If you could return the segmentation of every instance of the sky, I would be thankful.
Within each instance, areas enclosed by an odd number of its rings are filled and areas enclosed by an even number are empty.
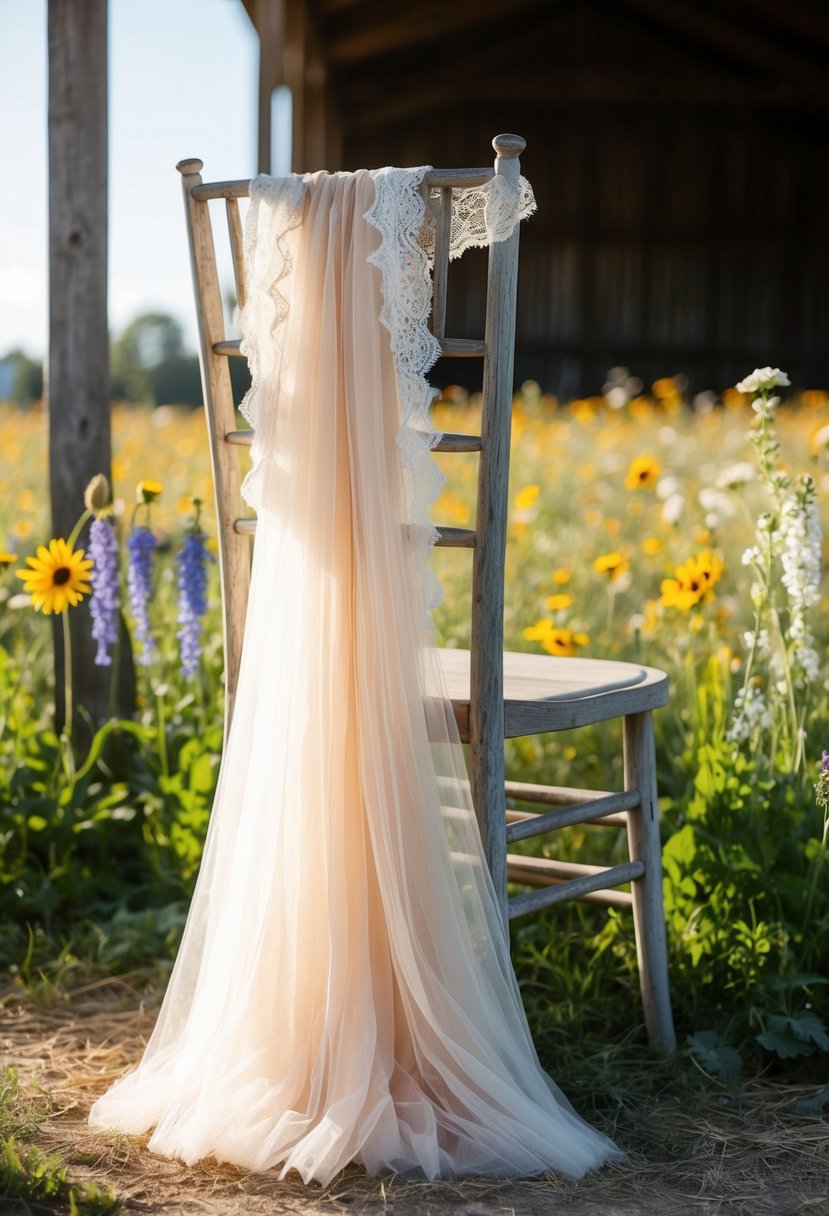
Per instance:
[[[109,328],[115,335],[141,311],[169,311],[183,323],[187,344],[195,350],[195,320],[180,182],[175,163],[194,155],[205,161],[204,180],[248,177],[256,173],[256,110],[258,39],[240,0],[109,0]],[[0,0],[0,107],[4,159],[0,195],[0,356],[17,345],[36,357],[46,352],[48,315],[47,248],[47,77],[46,0]],[[284,139],[277,150],[273,172],[286,172]],[[223,280],[233,281],[225,259]]]

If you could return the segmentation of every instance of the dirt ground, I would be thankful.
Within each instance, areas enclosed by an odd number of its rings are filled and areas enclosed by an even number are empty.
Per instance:
[[[744,1086],[737,1100],[714,1095],[704,1109],[684,1112],[672,1098],[648,1114],[653,1143],[639,1133],[633,1150],[622,1135],[616,1136],[629,1157],[576,1183],[553,1178],[518,1181],[479,1180],[433,1184],[370,1177],[357,1167],[347,1170],[328,1187],[305,1186],[297,1179],[278,1180],[275,1173],[254,1175],[206,1161],[194,1169],[149,1154],[141,1141],[91,1132],[85,1120],[93,1099],[138,1058],[154,1022],[154,1012],[141,1007],[139,994],[108,980],[74,993],[72,1004],[41,1007],[11,994],[0,1007],[0,1061],[17,1069],[20,1083],[30,1092],[48,1093],[52,1110],[41,1121],[33,1143],[64,1160],[72,1178],[112,1186],[129,1216],[161,1214],[172,1216],[333,1216],[338,1213],[395,1216],[705,1216],[829,1216],[829,1120],[803,1112],[802,1100],[814,1097],[817,1089],[757,1082]],[[0,1201],[0,1209],[10,1215],[24,1210]]]

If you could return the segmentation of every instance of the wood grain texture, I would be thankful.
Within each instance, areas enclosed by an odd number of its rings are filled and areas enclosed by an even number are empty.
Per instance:
[[[244,258],[244,241],[238,203],[237,199],[226,199],[226,214],[228,229],[228,233],[234,276],[237,304],[239,308],[243,308],[246,302],[246,292]]]
[[[82,511],[84,487],[99,472],[111,479],[111,448],[109,346],[107,310],[107,245],[108,225],[107,144],[107,0],[50,0],[48,7],[49,82],[48,123],[49,185],[49,339],[46,392],[49,428],[49,473],[53,535],[68,537]],[[69,614],[73,659],[73,693],[75,706],[83,706],[97,725],[109,718],[111,668],[95,666],[96,644],[92,638],[88,599]],[[63,632],[54,630],[56,653],[56,717],[63,724]],[[118,709],[128,716],[134,706],[125,685]],[[88,534],[86,528],[79,541],[85,548]]]
[[[449,263],[449,253],[452,213],[452,189],[444,187],[440,192],[435,231],[435,240],[431,324],[432,333],[439,339],[443,338],[445,333],[447,292]]]
[[[574,899],[581,899],[587,894],[625,884],[639,878],[644,870],[641,863],[631,862],[604,869],[600,867],[580,867],[578,872],[584,871],[583,877],[564,878],[563,863],[555,862],[543,858],[533,859],[510,856],[509,861],[513,866],[519,864],[526,871],[526,862],[545,863],[551,877],[561,879],[554,885],[546,886],[540,890],[512,897],[508,904],[508,913],[510,920],[527,915],[552,905]]]
[[[235,452],[225,440],[226,434],[235,427],[235,410],[227,360],[214,352],[214,344],[224,341],[224,322],[221,292],[217,272],[211,219],[207,203],[194,200],[193,192],[202,180],[192,163],[178,165],[181,172],[198,324],[201,375],[210,447],[216,505],[222,597],[225,664],[225,731],[227,735],[232,717],[241,654],[245,614],[250,576],[250,546],[236,531],[234,526],[241,499],[241,477]]]
[[[627,716],[624,721],[624,767],[626,788],[639,790],[641,800],[641,811],[628,817],[628,835],[631,860],[642,862],[644,873],[632,886],[633,906],[641,992],[646,1026],[651,1043],[669,1052],[676,1049],[676,1041],[670,1001],[668,964],[662,890],[663,878],[655,764],[655,754],[652,715],[646,712]]]
[[[503,657],[504,739],[578,727],[664,706],[668,699],[667,675],[656,669],[611,661],[563,658],[506,651]],[[441,665],[462,740],[470,741],[471,659],[469,651],[458,649],[440,650]]]
[[[631,790],[607,795],[603,797],[588,800],[565,809],[530,815],[508,824],[506,828],[506,839],[508,844],[570,826],[582,823],[593,823],[601,820],[604,816],[637,809],[640,801],[638,791]],[[626,817],[621,821],[626,824]]]
[[[482,340],[468,339],[440,339],[441,355],[445,357],[460,358],[479,358],[484,356],[486,352],[485,344]],[[240,340],[223,340],[214,343],[213,348],[215,354],[227,357],[242,357]]]
[[[519,236],[517,224],[509,239],[490,245],[488,260],[486,321],[482,395],[481,444],[478,477],[476,527],[479,538],[473,558],[469,712],[470,778],[472,796],[495,889],[506,922],[506,864],[504,771],[503,624],[506,532]],[[496,151],[495,172],[514,184],[521,170],[515,146],[500,146],[502,136],[492,141]]]

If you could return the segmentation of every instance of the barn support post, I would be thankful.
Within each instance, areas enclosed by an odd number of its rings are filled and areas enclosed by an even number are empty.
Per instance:
[[[46,393],[49,422],[49,470],[53,535],[68,537],[83,508],[84,486],[98,472],[111,478],[110,378],[107,309],[107,0],[48,0],[49,93],[48,116],[49,181],[49,334]],[[110,715],[111,668],[95,665],[88,600],[70,612],[74,705],[85,710],[96,726]],[[59,728],[63,726],[63,640],[60,622],[54,631],[56,659],[56,716]],[[132,702],[128,643],[119,681],[118,711],[127,713]],[[85,528],[78,543],[86,548],[89,534]],[[85,716],[75,717],[76,728]]]

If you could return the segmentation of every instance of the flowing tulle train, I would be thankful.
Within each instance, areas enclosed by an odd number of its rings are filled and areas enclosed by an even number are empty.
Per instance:
[[[162,1012],[141,1064],[94,1104],[92,1124],[138,1134],[154,1127],[149,1149],[192,1162],[208,1155],[260,1171],[277,1165],[323,1183],[351,1161],[415,1176],[529,1175],[554,1169],[576,1177],[619,1151],[578,1117],[539,1065],[525,1020],[474,819],[463,757],[425,618],[420,559],[430,540],[413,509],[414,459],[428,458],[430,435],[414,436],[425,452],[406,456],[413,423],[402,400],[421,390],[421,371],[399,350],[406,323],[416,343],[425,332],[416,279],[425,265],[412,239],[425,219],[419,174],[363,173],[256,182],[248,222],[249,300],[241,320],[255,379],[248,409],[258,424],[250,493],[259,517],[238,694],[196,892]],[[414,277],[401,289],[388,268],[413,266]]]

